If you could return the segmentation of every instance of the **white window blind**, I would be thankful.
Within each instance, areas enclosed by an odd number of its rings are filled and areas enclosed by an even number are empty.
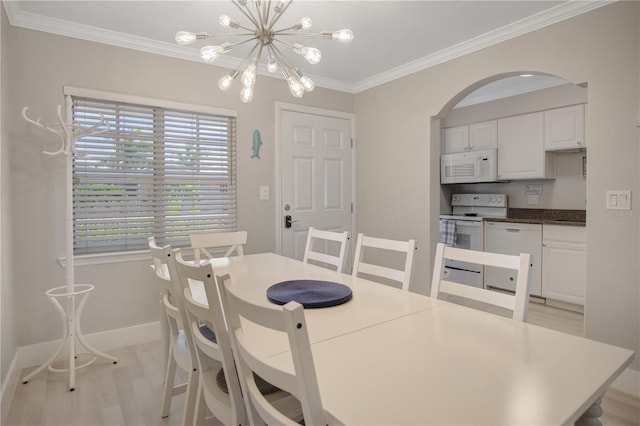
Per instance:
[[[73,165],[74,252],[78,254],[139,250],[148,248],[148,236],[155,236],[158,243],[179,246],[189,245],[189,233],[236,231],[235,117],[84,98],[73,96],[73,119],[75,124],[90,126],[96,124],[102,114],[110,126],[106,133],[81,138],[76,145],[77,153]]]

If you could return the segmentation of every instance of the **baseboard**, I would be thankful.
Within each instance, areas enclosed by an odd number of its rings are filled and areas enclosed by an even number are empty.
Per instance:
[[[628,394],[640,399],[640,371],[634,370],[627,367],[620,375],[611,385],[611,388]]]
[[[159,339],[160,337],[160,326],[159,322],[153,322],[124,328],[109,330],[91,334],[84,335],[87,342],[98,350],[104,352],[115,349]],[[19,369],[41,365],[58,349],[61,340],[57,340],[21,347],[19,348],[17,353],[18,361],[17,366]],[[80,343],[78,345],[79,352],[82,352]]]

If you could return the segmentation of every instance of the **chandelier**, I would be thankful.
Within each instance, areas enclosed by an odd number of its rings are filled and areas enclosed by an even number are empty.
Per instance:
[[[279,29],[274,28],[293,0],[280,0],[271,8],[271,1],[251,0],[230,0],[250,22],[250,26],[245,26],[225,15],[220,16],[219,22],[223,27],[248,31],[228,34],[211,34],[204,32],[194,32],[180,31],[176,33],[175,39],[178,44],[185,45],[201,40],[217,37],[242,36],[247,38],[234,43],[226,42],[216,45],[207,45],[200,49],[201,58],[208,63],[213,63],[219,56],[229,52],[234,47],[242,44],[254,42],[253,47],[237,68],[220,79],[218,85],[222,91],[228,90],[239,75],[243,86],[239,96],[244,103],[252,101],[258,66],[262,57],[267,58],[267,70],[272,73],[280,71],[288,83],[291,94],[295,97],[302,97],[305,91],[313,91],[314,82],[286,59],[280,47],[285,47],[302,56],[311,64],[318,64],[321,59],[321,53],[319,49],[285,41],[283,36],[315,36],[349,43],[353,38],[353,33],[349,28],[335,31],[305,32],[312,24],[310,17],[304,17],[292,25]]]

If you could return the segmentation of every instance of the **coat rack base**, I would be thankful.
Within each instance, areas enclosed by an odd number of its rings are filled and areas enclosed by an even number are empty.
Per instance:
[[[69,391],[75,391],[75,370],[91,365],[98,357],[111,361],[116,364],[118,359],[102,352],[90,345],[86,340],[80,329],[80,318],[88,296],[95,286],[88,284],[76,284],[52,288],[45,293],[56,309],[63,323],[64,333],[58,349],[45,363],[23,378],[23,384],[27,383],[34,377],[46,369],[52,372],[69,372]],[[68,346],[67,368],[57,368],[53,367],[54,362],[59,361],[64,349]],[[92,356],[81,364],[77,364],[78,356],[85,353]],[[76,350],[80,345],[86,352],[81,353]],[[62,305],[61,301],[66,301],[66,310]]]

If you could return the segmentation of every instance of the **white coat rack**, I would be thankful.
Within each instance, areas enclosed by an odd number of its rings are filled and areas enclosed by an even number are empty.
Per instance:
[[[69,391],[75,391],[75,370],[90,365],[99,357],[118,363],[116,358],[103,353],[91,346],[85,339],[80,329],[80,318],[89,293],[95,288],[91,284],[76,284],[74,276],[73,219],[73,156],[79,156],[76,150],[75,143],[82,137],[104,133],[109,129],[109,125],[101,114],[99,122],[92,126],[88,127],[73,124],[72,115],[72,100],[70,96],[65,96],[66,111],[64,116],[60,104],[57,109],[59,123],[51,124],[41,124],[40,119],[32,120],[26,115],[28,108],[24,107],[22,111],[23,118],[30,123],[57,135],[61,141],[61,146],[56,152],[42,151],[49,156],[66,155],[66,285],[50,289],[45,293],[50,299],[60,316],[63,322],[64,333],[58,350],[43,364],[24,378],[22,383],[25,383],[45,369],[55,372],[69,372]],[[76,350],[76,339],[92,358],[80,365],[75,365],[78,354]],[[54,368],[53,364],[63,352],[68,341],[68,368]],[[66,310],[59,301],[66,299]],[[75,304],[78,297],[79,303]]]

